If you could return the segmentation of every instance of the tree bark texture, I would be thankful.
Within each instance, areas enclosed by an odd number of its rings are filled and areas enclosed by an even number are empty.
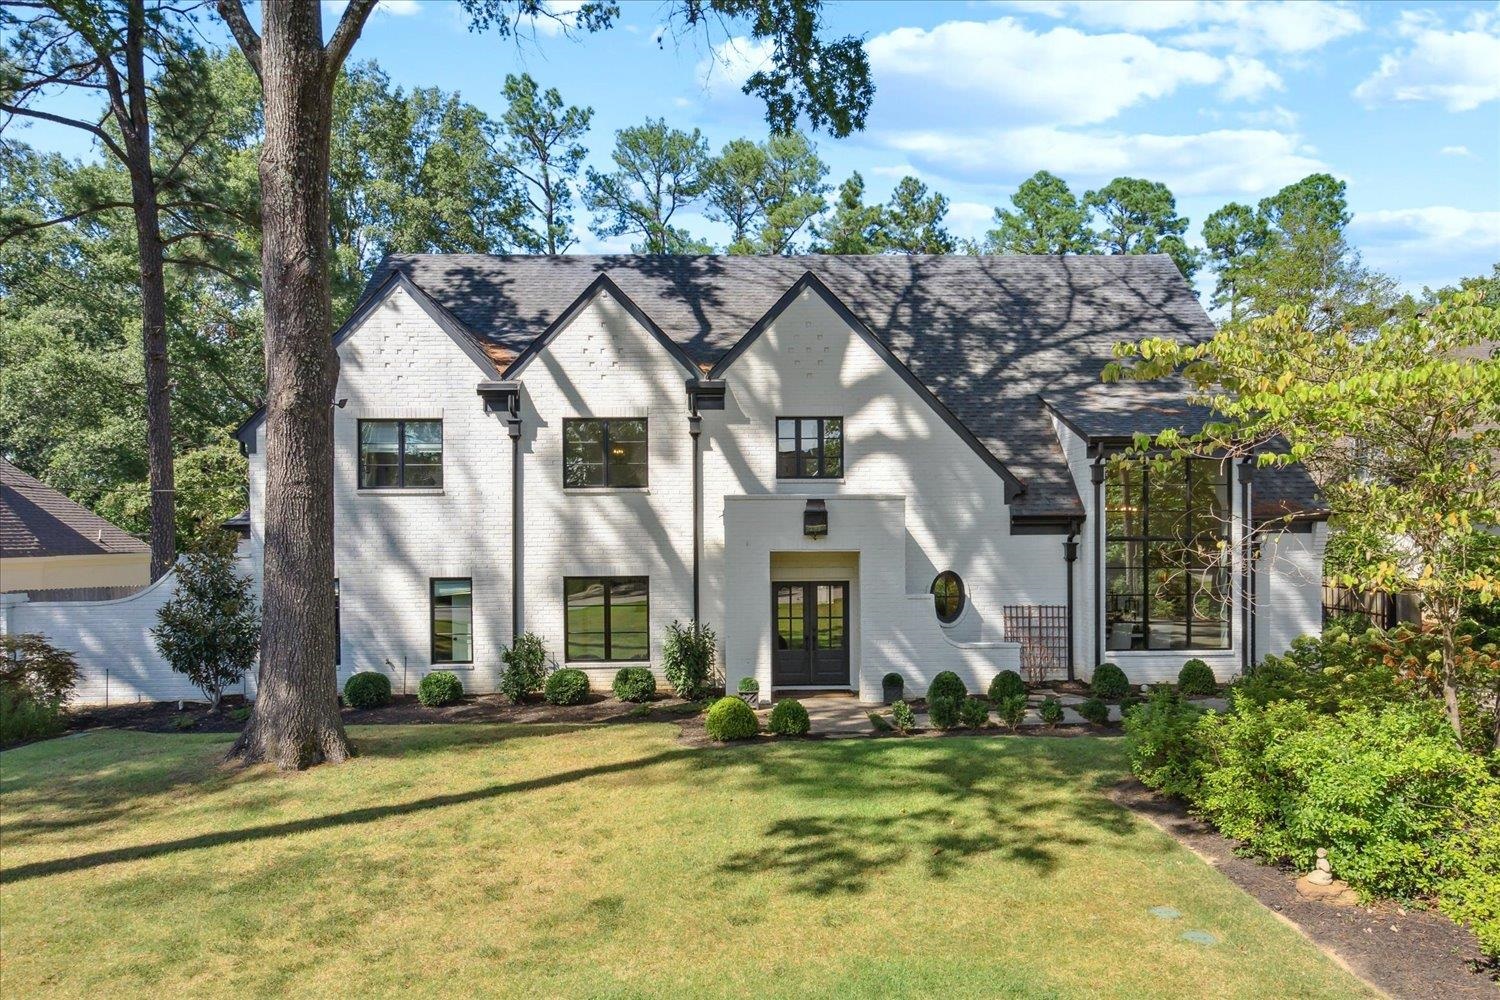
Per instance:
[[[266,375],[263,619],[258,692],[252,716],[229,756],[247,763],[270,762],[285,770],[347,759],[354,752],[342,725],[337,698],[333,627],[333,558],[332,403],[338,376],[338,358],[332,346],[328,193],[333,77],[338,70],[324,52],[319,0],[269,0],[262,4],[262,35],[259,51],[265,110],[265,138],[259,166],[262,200]]]
[[[150,575],[153,582],[171,569],[176,559],[174,459],[166,320],[166,298],[164,276],[164,251],[160,229],[157,191],[152,162],[144,54],[146,25],[143,0],[132,0],[127,20],[125,100],[113,108],[121,129],[127,169],[131,181],[133,214],[137,233],[141,295],[150,501]]]

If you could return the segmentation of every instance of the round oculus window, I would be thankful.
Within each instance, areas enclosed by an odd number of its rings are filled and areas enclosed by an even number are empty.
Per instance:
[[[934,580],[931,587],[931,592],[934,598],[935,610],[939,621],[946,624],[956,621],[962,612],[966,601],[963,581],[954,571],[943,571]]]

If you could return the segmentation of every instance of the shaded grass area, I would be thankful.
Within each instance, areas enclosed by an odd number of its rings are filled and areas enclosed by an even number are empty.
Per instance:
[[[677,744],[675,726],[385,726],[354,729],[362,757],[295,776],[217,766],[230,737],[97,732],[0,754],[0,891],[7,987],[32,995],[137,994],[391,993],[604,996],[1079,996],[1359,996],[1364,989],[1283,924],[1161,833],[1107,801],[1102,790],[1124,773],[1119,744],[1109,740],[975,739],[797,742],[696,751]],[[1185,929],[1207,930],[1219,943],[1208,947],[1179,939]],[[1177,908],[1184,918],[1166,923],[1148,912],[1153,905]]]

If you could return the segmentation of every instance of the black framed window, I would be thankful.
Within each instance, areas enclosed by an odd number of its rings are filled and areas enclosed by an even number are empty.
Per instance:
[[[431,659],[433,663],[473,663],[473,649],[472,582],[470,578],[432,578],[430,583],[431,633]]]
[[[1106,480],[1106,647],[1111,650],[1143,650],[1228,649],[1230,645],[1230,567],[1225,557],[1231,512],[1226,464],[1211,460],[1191,459],[1164,465],[1143,461],[1116,460],[1110,464]]]
[[[648,449],[647,422],[646,418],[614,419],[572,418],[563,420],[563,482],[567,488],[600,487],[630,488],[648,486]]]
[[[966,598],[962,579],[952,570],[944,570],[934,580],[930,589],[933,596],[936,614],[940,621],[946,624],[956,621],[964,609]]]
[[[443,484],[443,429],[441,420],[359,420],[358,425],[359,447],[359,489],[393,488],[441,488]]]
[[[644,661],[650,658],[649,629],[649,579],[645,577],[567,577],[564,581],[565,615],[565,657],[567,661]]]
[[[780,479],[839,478],[844,475],[843,430],[841,417],[779,417],[776,422],[777,444],[776,476]]]
[[[336,577],[333,581],[333,621],[335,652],[335,666],[341,666],[341,637],[340,582]]]

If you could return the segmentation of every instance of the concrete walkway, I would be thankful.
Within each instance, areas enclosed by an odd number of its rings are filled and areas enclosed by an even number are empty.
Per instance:
[[[797,696],[808,711],[812,733],[835,737],[870,736],[875,730],[868,718],[872,710],[889,718],[889,705],[862,704],[853,693],[826,692]],[[1075,706],[1088,699],[1077,695],[1038,691],[1030,695],[1030,705],[1021,726],[1037,728],[1044,726],[1039,714],[1038,706],[1041,700],[1049,695],[1058,699],[1064,706],[1063,724],[1082,724],[1085,720],[1077,713]],[[1229,705],[1224,698],[1204,698],[1193,701],[1199,706],[1224,711]],[[917,711],[916,726],[923,729],[932,727],[926,711]],[[1121,717],[1119,706],[1110,705],[1110,722],[1118,722]],[[758,712],[763,728],[767,723],[770,713],[769,707]],[[990,717],[991,726],[995,724],[993,712]]]

